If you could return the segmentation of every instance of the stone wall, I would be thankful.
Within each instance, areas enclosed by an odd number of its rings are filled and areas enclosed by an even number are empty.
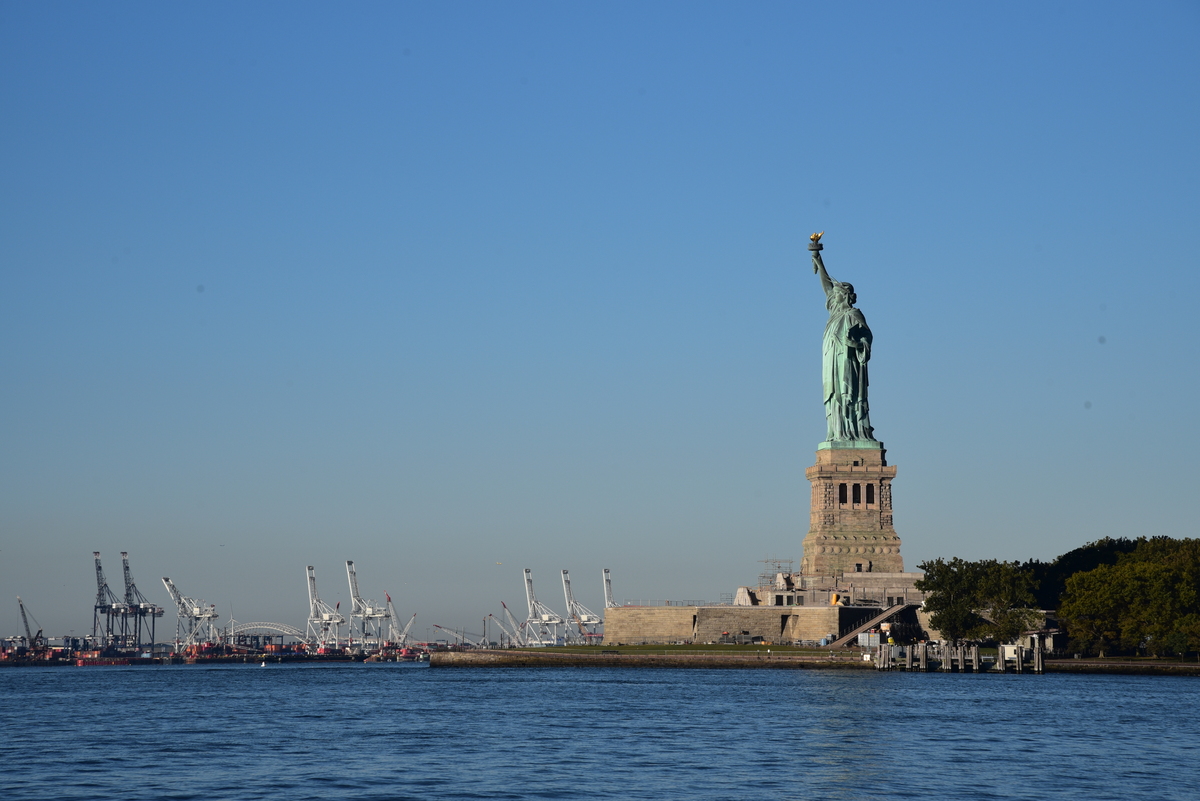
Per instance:
[[[605,631],[604,644],[630,644],[690,642],[693,638],[698,607],[671,606],[667,607],[631,606],[605,609]]]
[[[762,637],[765,642],[788,643],[800,640],[817,641],[831,633],[839,631],[839,619],[842,608],[829,606],[797,607],[704,607],[699,609],[696,642],[718,642],[726,632],[736,635],[748,632],[751,637]]]
[[[768,643],[789,643],[797,641],[818,641],[870,613],[862,608],[833,606],[753,607],[715,606],[711,607],[619,607],[606,609],[604,645],[631,644],[659,644],[685,641],[701,643],[720,641],[725,634],[736,636],[748,632],[749,637],[760,637]]]

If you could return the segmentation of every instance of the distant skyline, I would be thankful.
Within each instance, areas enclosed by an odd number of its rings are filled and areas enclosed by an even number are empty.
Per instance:
[[[560,570],[568,567],[577,599],[599,610],[602,568],[611,568],[616,599],[712,599],[754,581],[766,556],[799,560],[810,508],[805,472],[825,431],[819,372],[825,301],[804,246],[821,229],[831,275],[852,283],[874,334],[870,417],[895,466],[895,522],[907,570],[933,557],[1048,559],[1101,536],[1196,536],[1190,474],[1198,443],[1196,219],[1200,219],[1200,9],[1194,2],[815,7],[798,4],[427,5],[387,4],[32,5],[0,2],[0,432],[0,637],[18,632],[18,593],[51,637],[90,631],[96,549],[112,584],[126,550],[140,590],[168,609],[158,636],[175,626],[161,576],[239,619],[304,624],[306,565],[314,565],[324,600],[348,602],[344,563],[354,559],[363,593],[418,615],[418,637],[434,624],[475,630],[486,613],[524,612],[522,568],[533,568],[539,600],[563,608]]]

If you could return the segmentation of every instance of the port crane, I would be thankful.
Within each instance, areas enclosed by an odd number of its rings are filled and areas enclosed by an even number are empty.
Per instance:
[[[152,646],[155,638],[155,620],[164,615],[165,610],[145,598],[137,588],[132,576],[127,552],[121,552],[125,587],[124,602],[124,612],[122,623],[123,645],[140,649],[143,643],[143,632],[146,636],[146,643]]]
[[[389,610],[375,601],[362,598],[359,591],[354,561],[347,560],[346,565],[347,575],[350,588],[352,604],[348,637],[349,643],[353,648],[356,633],[358,637],[358,644],[364,647],[377,647],[381,644],[385,621],[389,616]]]
[[[442,627],[437,624],[433,624],[433,627],[439,631],[448,635],[451,641],[456,644],[463,640],[463,636],[456,631]]]
[[[501,603],[508,626],[507,627],[497,618],[496,623],[508,637],[511,644],[519,647],[525,645],[525,641],[522,631],[522,625],[515,618],[505,604],[502,600]]]
[[[176,653],[198,644],[208,642],[214,643],[221,640],[215,622],[219,617],[215,605],[183,595],[169,577],[163,577],[162,581],[177,609],[177,627],[175,641]]]
[[[468,643],[468,634],[465,630],[461,632],[456,630],[441,626],[433,623],[433,627],[443,634],[447,635],[453,644]],[[469,635],[472,636],[479,636],[477,635]]]
[[[314,567],[309,565],[307,569],[308,591],[310,603],[310,613],[307,626],[307,638],[310,643],[325,647],[329,646],[338,647],[339,627],[347,622],[345,618],[336,607],[332,608],[320,599],[318,595]]]
[[[455,642],[455,644],[466,644],[481,648],[488,646],[486,631],[486,626],[487,618],[484,618],[484,622],[485,634],[481,635],[463,630],[458,631],[434,624],[434,628],[449,635]]]
[[[387,607],[389,626],[389,640],[394,645],[401,648],[406,647],[410,630],[415,621],[416,613],[414,613],[405,626],[401,630],[398,625],[398,619],[390,595],[385,592]]]
[[[537,600],[534,592],[532,574],[530,569],[526,568],[524,572],[528,609],[528,617],[523,627],[526,631],[525,638],[525,644],[542,646],[549,645],[557,645],[557,627],[565,623],[565,619]]]
[[[38,626],[36,634],[31,633],[28,618],[33,616],[27,612],[26,608],[20,596],[17,596],[22,622],[24,628],[27,647],[31,650],[42,650],[48,645],[42,633],[43,631],[40,625],[34,617],[34,624]]]
[[[610,572],[609,568],[604,568],[603,573],[605,608],[613,608],[617,606],[613,597]]]
[[[103,650],[113,644],[116,637],[114,630],[114,618],[121,618],[125,610],[123,603],[108,586],[101,563],[100,552],[93,552],[94,558],[97,586],[97,593],[94,606],[93,638]]]
[[[567,628],[568,635],[571,639],[585,643],[596,638],[596,627],[602,624],[603,620],[593,612],[576,601],[571,590],[570,581],[568,570],[562,569],[562,580],[567,608],[567,617],[574,622],[575,626]]]

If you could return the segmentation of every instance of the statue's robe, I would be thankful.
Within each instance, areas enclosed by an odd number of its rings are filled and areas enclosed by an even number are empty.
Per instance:
[[[823,385],[829,440],[873,440],[873,430],[870,423],[867,399],[868,376],[867,363],[870,357],[872,334],[861,311],[849,305],[843,293],[831,291],[827,300],[830,316],[825,329],[823,341]],[[851,343],[865,343],[865,347],[857,347]]]

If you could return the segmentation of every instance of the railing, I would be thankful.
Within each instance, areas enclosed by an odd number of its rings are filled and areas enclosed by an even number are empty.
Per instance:
[[[649,606],[653,607],[670,606],[688,607],[699,606],[715,606],[730,605],[732,604],[721,603],[703,600],[657,600],[626,599],[622,606]]]
[[[880,611],[875,611],[858,618],[853,622],[840,628],[838,635],[838,639],[842,638],[866,624],[878,615]]]

